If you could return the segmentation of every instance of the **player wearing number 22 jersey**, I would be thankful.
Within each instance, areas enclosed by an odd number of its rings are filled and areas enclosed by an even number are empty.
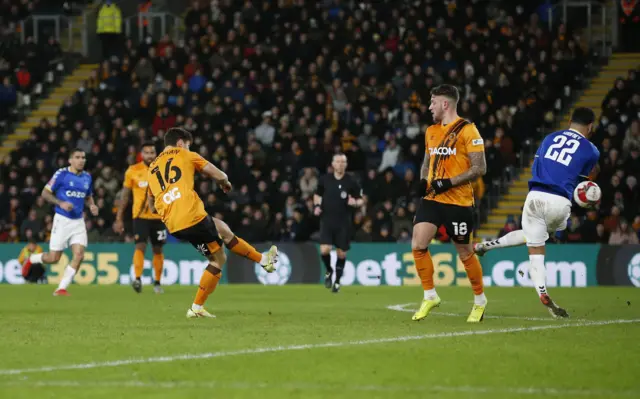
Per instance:
[[[158,294],[163,293],[161,282],[164,261],[163,246],[167,237],[167,230],[161,220],[160,215],[151,211],[148,202],[148,182],[147,178],[149,165],[156,157],[155,143],[147,142],[142,145],[141,151],[142,161],[130,166],[125,173],[123,184],[121,204],[117,212],[114,229],[119,232],[124,232],[123,217],[131,196],[133,197],[132,214],[133,232],[135,236],[135,248],[133,259],[135,278],[132,284],[133,289],[140,294],[142,287],[141,279],[144,267],[144,260],[147,242],[151,242],[153,255],[152,262],[154,273],[154,292]]]
[[[172,128],[165,135],[165,148],[149,166],[146,177],[150,193],[148,200],[150,207],[160,215],[169,232],[178,239],[189,242],[204,256],[210,261],[202,276],[194,302],[187,312],[187,318],[215,317],[204,309],[203,305],[208,297],[215,289],[221,277],[222,266],[226,260],[225,252],[220,248],[224,243],[230,250],[259,264],[268,272],[274,272],[277,259],[277,248],[274,246],[264,255],[256,251],[254,247],[235,235],[224,222],[207,214],[202,201],[194,190],[194,178],[196,172],[215,180],[220,188],[227,192],[231,190],[231,185],[226,174],[199,155],[188,150],[193,139],[189,132],[180,128]]]
[[[582,179],[587,179],[596,169],[600,154],[596,146],[589,141],[595,116],[590,109],[581,107],[574,110],[569,128],[555,132],[545,137],[536,153],[532,169],[532,177],[529,182],[529,191],[523,208],[522,221],[522,230],[513,231],[498,239],[477,244],[475,248],[476,253],[481,255],[492,249],[522,245],[526,242],[529,249],[529,274],[535,286],[540,299],[554,317],[568,317],[568,313],[553,302],[549,296],[546,288],[545,251],[545,243],[549,237],[549,232],[563,231],[567,226],[567,221],[570,216],[574,189]]]
[[[433,89],[431,93],[431,103],[429,108],[436,123],[428,128],[425,134],[425,157],[421,170],[420,202],[415,216],[412,243],[412,250],[417,271],[421,279],[424,293],[424,298],[419,309],[413,316],[413,320],[423,320],[433,308],[440,305],[441,300],[436,292],[433,280],[434,268],[428,246],[433,239],[439,227],[443,225],[454,244],[466,271],[474,293],[474,305],[467,321],[473,323],[482,321],[487,301],[483,288],[482,270],[479,260],[474,254],[471,238],[474,227],[474,219],[473,215],[474,197],[471,183],[486,173],[486,163],[484,153],[484,142],[474,124],[458,116],[456,111],[459,95],[457,88],[449,85],[443,85]]]

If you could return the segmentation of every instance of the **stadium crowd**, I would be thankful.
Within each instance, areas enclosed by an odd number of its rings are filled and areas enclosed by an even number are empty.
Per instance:
[[[236,187],[227,197],[205,180],[195,184],[210,213],[228,222],[237,233],[251,241],[277,240],[302,241],[312,238],[319,220],[312,216],[312,197],[320,174],[329,172],[332,154],[343,151],[348,156],[349,170],[359,177],[368,203],[355,213],[355,241],[409,241],[417,175],[424,152],[424,130],[432,121],[428,109],[430,88],[442,83],[456,84],[461,91],[460,114],[476,123],[485,140],[488,170],[484,180],[476,182],[478,196],[504,177],[503,172],[517,163],[517,155],[529,139],[539,136],[538,128],[548,129],[567,102],[573,86],[579,85],[587,57],[573,33],[562,24],[549,32],[536,11],[536,2],[517,7],[510,2],[438,1],[393,2],[389,1],[334,2],[301,0],[269,2],[219,0],[204,5],[195,1],[185,17],[185,40],[174,44],[167,35],[156,42],[149,36],[141,44],[127,38],[123,53],[105,60],[80,91],[65,101],[54,124],[44,119],[18,151],[3,160],[0,176],[0,241],[47,240],[52,221],[50,207],[37,195],[55,170],[66,165],[69,151],[75,146],[87,151],[87,169],[93,174],[95,199],[101,211],[97,218],[86,216],[90,242],[132,240],[131,234],[117,235],[112,228],[124,171],[129,164],[139,161],[138,147],[144,140],[155,140],[160,150],[163,134],[172,126],[182,126],[196,134],[192,149],[219,165]],[[604,160],[610,159],[616,144],[624,145],[622,126]],[[625,203],[624,214],[629,216],[633,205]],[[615,162],[634,156],[613,156]]]

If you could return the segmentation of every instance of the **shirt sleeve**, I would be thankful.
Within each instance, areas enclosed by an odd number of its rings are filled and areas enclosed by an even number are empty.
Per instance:
[[[62,183],[63,179],[63,176],[61,168],[60,170],[56,171],[55,173],[48,182],[45,186],[48,190],[54,193],[56,192]]]
[[[599,161],[600,156],[599,151],[595,148],[594,147],[590,158],[585,164],[584,168],[585,169],[581,171],[581,175],[584,177],[589,177],[593,169]]]
[[[322,196],[324,193],[324,180],[325,180],[324,176],[323,176],[319,179],[317,188],[315,194],[319,196]]]
[[[88,183],[87,197],[89,197],[93,195],[93,180],[91,175],[89,175],[88,178],[89,182]]]
[[[424,133],[425,151],[425,153],[429,153],[428,133],[429,128],[427,128]]]
[[[464,127],[464,132],[465,146],[467,153],[478,152],[484,151],[484,141],[479,132],[475,124],[471,124]]]
[[[357,199],[362,198],[363,191],[361,187],[356,179],[352,179],[351,191],[350,195]]]
[[[190,158],[191,161],[197,171],[201,171],[209,162],[200,155],[194,152],[189,152]]]
[[[123,187],[130,189],[132,189],[133,185],[134,185],[133,178],[131,170],[129,167],[125,173],[125,174],[123,182]]]

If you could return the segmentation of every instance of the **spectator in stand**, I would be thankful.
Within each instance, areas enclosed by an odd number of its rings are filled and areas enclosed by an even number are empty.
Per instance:
[[[13,154],[10,164],[17,165],[21,157],[27,160],[18,177],[0,176],[9,200],[20,195],[28,174],[38,190],[45,182],[39,177],[53,173],[73,142],[87,150],[87,167],[100,179],[107,168],[114,170],[96,188],[96,201],[104,201],[106,211],[91,224],[103,240],[119,238],[103,226],[113,216],[107,212],[114,200],[113,181],[137,158],[136,147],[146,140],[159,141],[169,127],[180,125],[192,130],[196,138],[192,148],[219,165],[230,177],[236,188],[228,197],[210,196],[215,188],[195,182],[204,201],[234,228],[260,223],[263,239],[299,239],[317,230],[317,219],[310,215],[304,200],[314,183],[306,169],[327,173],[332,155],[340,149],[348,155],[350,171],[363,186],[369,205],[356,217],[365,220],[356,234],[369,240],[382,238],[384,226],[391,237],[402,239],[415,210],[415,179],[424,155],[424,128],[433,122],[428,111],[430,89],[443,82],[458,85],[463,93],[460,112],[475,122],[486,140],[495,143],[496,156],[488,160],[488,169],[500,171],[515,162],[515,156],[527,140],[537,135],[536,129],[559,112],[555,104],[565,105],[564,87],[578,84],[585,62],[572,33],[564,28],[552,34],[534,18],[508,19],[514,11],[486,9],[478,2],[463,8],[443,8],[432,3],[425,11],[418,3],[403,4],[401,13],[389,3],[364,0],[363,5],[340,3],[341,12],[329,12],[322,2],[284,2],[256,8],[252,2],[194,2],[186,17],[184,43],[175,43],[165,36],[157,42],[148,37],[140,44],[129,38],[119,59],[108,59],[78,93],[64,103],[54,127],[45,122],[35,128],[31,140]],[[627,162],[627,155],[617,146],[628,126],[619,126],[611,147],[625,156],[614,157],[608,180]],[[29,212],[31,198],[6,207],[13,224]],[[487,191],[504,180],[502,173],[494,174]],[[461,49],[452,37],[464,37],[469,46]],[[39,80],[26,62],[34,83]],[[18,64],[12,62],[10,76]],[[388,217],[377,218],[379,210]]]
[[[639,242],[637,233],[634,231],[625,219],[621,219],[617,227],[611,234],[609,238],[609,244],[613,245],[638,244]]]

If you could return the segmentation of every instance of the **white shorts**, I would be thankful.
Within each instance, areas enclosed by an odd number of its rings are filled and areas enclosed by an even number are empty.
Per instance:
[[[536,247],[543,246],[549,237],[549,232],[555,233],[557,231],[565,230],[571,213],[571,201],[564,197],[548,193],[536,191],[532,191],[528,193],[525,203],[522,216],[522,227],[527,245],[528,246]]]
[[[53,219],[53,223],[49,246],[50,251],[61,251],[74,244],[79,244],[86,247],[88,242],[87,235],[86,226],[83,218],[77,219],[71,219],[57,213],[56,213]]]

